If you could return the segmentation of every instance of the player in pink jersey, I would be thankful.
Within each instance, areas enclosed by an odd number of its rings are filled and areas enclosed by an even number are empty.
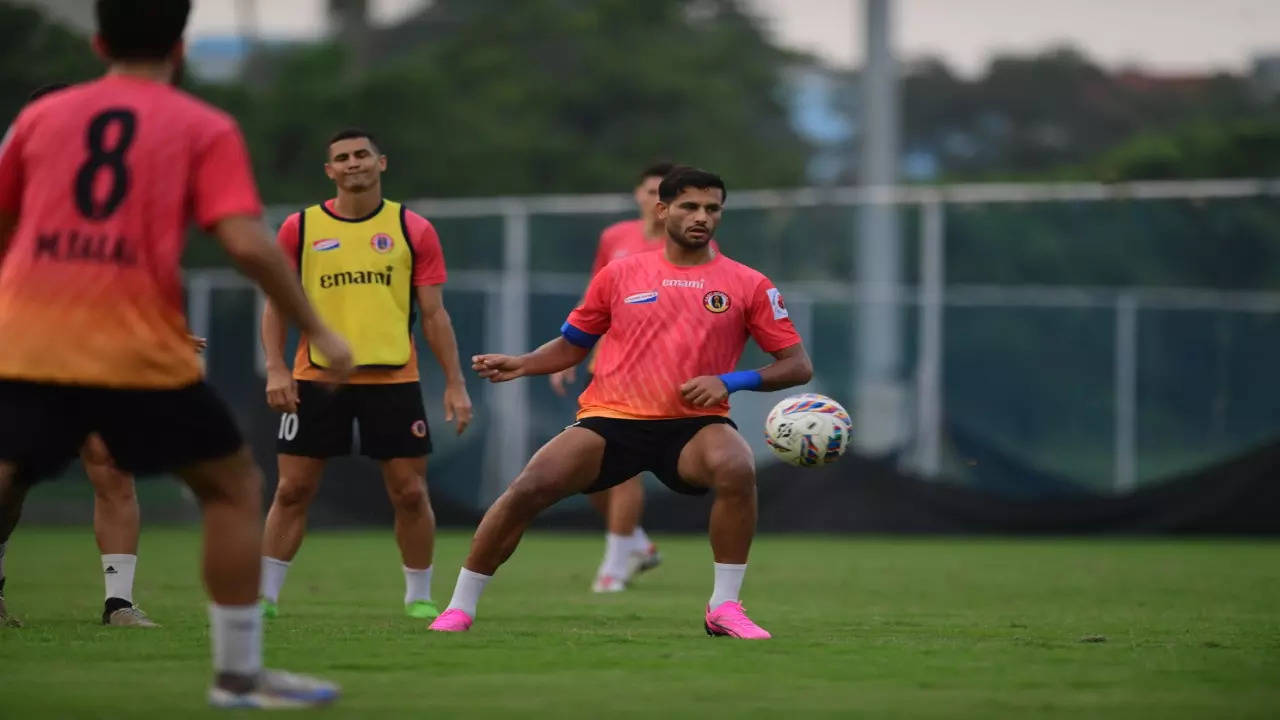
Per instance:
[[[102,619],[104,625],[148,628],[157,626],[133,601],[133,582],[140,531],[140,512],[136,497],[134,477],[116,467],[100,437],[95,434],[89,436],[80,451],[82,465],[94,492],[93,528],[101,556],[105,590]],[[41,86],[30,94],[28,103],[67,87],[64,82]],[[20,620],[7,616],[3,608],[3,587],[0,588],[0,623],[20,627]],[[193,338],[196,352],[203,350],[204,339]],[[7,579],[0,572],[0,587]]]
[[[756,522],[756,493],[753,453],[728,416],[728,396],[736,390],[778,390],[809,382],[812,366],[776,288],[763,274],[712,251],[710,244],[722,213],[726,190],[719,176],[691,168],[677,168],[660,183],[658,212],[668,233],[663,252],[637,254],[611,263],[592,280],[582,304],[571,313],[559,336],[525,356],[477,355],[472,368],[493,383],[551,373],[580,362],[603,334],[611,339],[602,347],[592,382],[580,398],[579,420],[543,446],[481,520],[448,609],[431,626],[437,631],[464,631],[472,625],[479,596],[495,571],[514,551],[525,529],[538,513],[571,493],[601,491],[647,469],[676,492],[698,495],[716,491],[708,528],[714,557],[714,588],[704,616],[707,633],[760,640],[771,636],[747,617],[738,598]],[[760,370],[733,371],[749,335],[776,360]]]
[[[0,438],[0,543],[6,542],[17,523],[25,496],[32,483],[57,474],[92,434],[99,435],[120,470],[133,473],[177,472],[202,503],[205,535],[204,580],[213,601],[209,608],[215,676],[208,701],[218,707],[292,707],[324,704],[338,697],[337,687],[320,680],[262,668],[261,617],[256,603],[261,532],[261,479],[227,407],[202,378],[202,369],[192,350],[182,307],[180,260],[187,226],[194,220],[219,239],[233,261],[324,351],[340,377],[352,368],[351,348],[319,320],[260,219],[261,207],[242,137],[233,119],[172,87],[183,59],[183,33],[191,6],[187,0],[97,0],[95,47],[110,65],[106,77],[57,92],[24,108],[0,147]]]
[[[637,475],[607,490],[588,495],[588,500],[606,521],[606,551],[592,584],[593,592],[606,593],[623,591],[636,573],[653,569],[661,563],[661,555],[640,524],[644,503],[644,484],[641,476]],[[592,278],[610,262],[638,253],[663,249],[666,233],[664,224],[657,216],[658,187],[663,177],[673,169],[673,164],[664,162],[652,164],[643,170],[632,194],[641,217],[612,224],[601,233],[591,270]],[[567,392],[565,385],[576,381],[576,367],[548,375],[553,391],[562,396]],[[594,362],[588,361],[588,373],[594,370]]]

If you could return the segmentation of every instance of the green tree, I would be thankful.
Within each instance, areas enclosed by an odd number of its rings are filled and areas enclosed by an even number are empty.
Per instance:
[[[1084,167],[1081,172],[1110,181],[1146,179],[1179,179],[1221,177],[1270,177],[1280,175],[1280,119],[1273,118],[1249,118],[1225,123],[1193,122],[1169,131],[1143,133],[1133,138]]]
[[[86,39],[47,19],[36,10],[0,2],[0,26],[5,29],[7,41],[0,49],[0,124],[5,124],[18,113],[32,90],[50,83],[70,83],[88,79],[101,72],[101,64],[95,57]]]
[[[340,125],[362,125],[379,136],[392,159],[391,190],[402,196],[443,196],[554,192],[596,192],[626,188],[639,167],[657,157],[699,164],[723,173],[731,187],[791,185],[801,181],[808,149],[791,129],[781,92],[782,72],[790,56],[769,44],[756,20],[729,1],[654,0],[643,4],[624,0],[439,0],[411,22],[375,37],[377,56],[366,75],[344,79],[345,49],[330,45],[288,50],[256,64],[275,75],[260,94],[234,89],[210,94],[242,119],[261,172],[264,193],[270,200],[303,202],[327,190],[319,170],[325,137]]]
[[[1245,78],[1227,75],[1175,78],[1150,76],[1137,71],[1108,72],[1072,48],[1061,48],[1031,55],[995,57],[982,77],[970,81],[953,75],[943,62],[928,59],[911,64],[904,78],[904,147],[936,156],[944,177],[954,180],[997,179],[1040,179],[1062,167],[1088,163],[1140,133],[1163,131],[1188,123],[1224,123],[1276,112],[1255,98]]]

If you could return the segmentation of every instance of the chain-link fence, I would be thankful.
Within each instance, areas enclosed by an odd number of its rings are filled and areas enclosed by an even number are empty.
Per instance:
[[[831,189],[731,193],[719,238],[725,253],[768,274],[779,287],[814,360],[815,378],[807,389],[832,395],[856,411],[857,432],[892,437],[890,460],[919,475],[1017,497],[1045,497],[1064,492],[1124,493],[1226,457],[1271,439],[1280,428],[1280,378],[1280,181],[1243,180],[1113,185],[984,185],[935,188]],[[612,195],[410,201],[439,231],[450,273],[445,295],[464,358],[479,351],[527,351],[553,336],[583,289],[600,229],[635,212],[629,197]],[[477,411],[474,427],[459,439],[444,425],[440,403],[442,380],[430,353],[420,354],[435,446],[430,475],[435,498],[480,508],[500,492],[537,447],[573,419],[575,399],[556,397],[541,377],[495,386],[467,379]],[[263,459],[269,460],[277,421],[264,407],[256,324],[262,302],[239,275],[226,268],[202,267],[187,274],[188,309],[193,332],[210,337],[207,361],[210,380],[228,397]],[[858,303],[892,303],[902,336],[899,406],[884,414],[859,401],[855,341]],[[897,207],[903,262],[899,282],[870,292],[854,284],[859,209],[874,204]],[[761,439],[762,418],[781,393],[742,393],[735,396],[733,415],[765,463],[770,456]],[[768,358],[751,347],[742,364],[757,367]],[[371,466],[352,462],[342,471],[376,477]],[[273,207],[270,217],[278,223],[290,209]]]

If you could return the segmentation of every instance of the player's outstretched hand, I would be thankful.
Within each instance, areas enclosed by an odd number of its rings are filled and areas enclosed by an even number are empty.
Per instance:
[[[312,333],[307,340],[328,362],[327,371],[334,376],[334,380],[340,382],[345,380],[355,367],[351,348],[344,338],[325,326],[320,332]]]
[[[464,384],[460,383],[456,385],[447,385],[444,392],[445,422],[452,422],[456,420],[456,431],[459,436],[470,423],[473,415],[472,404]]]
[[[562,397],[567,395],[567,390],[566,386],[576,382],[576,367],[572,366],[561,371],[556,372],[549,375],[549,381],[552,389],[555,394]]]
[[[496,354],[485,354],[472,357],[474,371],[481,377],[494,383],[508,381],[523,376],[523,363],[520,357]]]
[[[267,368],[267,382],[266,391],[267,403],[272,410],[285,413],[296,413],[298,405],[298,394],[297,385],[290,370],[285,367]]]
[[[686,403],[695,407],[712,407],[727,400],[729,393],[723,382],[718,376],[700,376],[687,381],[680,387],[680,391]]]

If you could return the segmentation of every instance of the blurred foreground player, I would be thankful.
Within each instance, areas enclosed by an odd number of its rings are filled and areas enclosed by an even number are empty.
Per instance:
[[[448,608],[430,627],[439,631],[465,631],[472,625],[479,596],[497,568],[513,553],[525,529],[539,512],[573,493],[602,491],[647,469],[675,492],[696,495],[715,490],[709,529],[714,558],[714,588],[703,619],[708,634],[759,640],[771,636],[747,617],[738,598],[757,518],[753,453],[728,416],[728,395],[737,390],[777,390],[809,382],[811,364],[776,288],[763,274],[713,251],[710,244],[722,213],[726,190],[719,176],[691,168],[676,168],[660,182],[658,214],[666,224],[665,250],[635,255],[612,262],[593,278],[581,305],[572,312],[558,337],[525,356],[477,355],[472,368],[493,383],[555,372],[580,362],[602,335],[609,334],[597,360],[593,382],[579,398],[578,420],[541,448],[481,520]],[[750,334],[776,361],[760,370],[733,371]]]
[[[100,550],[105,590],[102,624],[114,626],[152,628],[158,626],[133,601],[133,584],[140,530],[140,515],[136,497],[133,476],[117,469],[100,437],[91,434],[80,450],[80,457],[87,477],[94,491],[94,511],[93,520],[95,539]],[[28,104],[51,93],[69,87],[64,82],[43,86],[32,92],[28,99]],[[0,596],[0,617],[10,625],[19,627],[20,621],[4,613]],[[205,340],[192,337],[197,353],[203,349]]]
[[[208,698],[218,707],[294,707],[324,704],[338,697],[337,687],[315,679],[262,668],[261,621],[257,606],[261,480],[224,402],[202,381],[200,364],[191,350],[183,316],[179,265],[185,229],[192,219],[215,235],[232,258],[324,351],[339,374],[351,366],[347,343],[320,322],[258,218],[261,210],[242,137],[233,119],[172,87],[183,58],[182,35],[190,8],[187,0],[97,0],[95,47],[110,65],[106,77],[44,97],[22,111],[0,149],[0,348],[0,543],[9,540],[30,484],[58,473],[92,433],[97,433],[121,470],[135,473],[178,472],[203,506],[205,539],[204,580],[212,599],[210,614],[215,677]]]

